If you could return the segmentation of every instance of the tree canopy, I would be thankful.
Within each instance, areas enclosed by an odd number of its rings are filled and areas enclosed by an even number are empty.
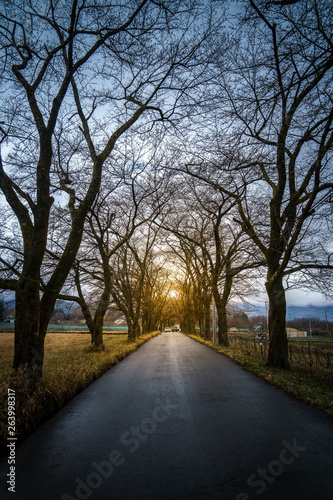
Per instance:
[[[58,297],[70,298],[80,304],[96,347],[102,347],[101,330],[107,309],[114,306],[124,312],[132,337],[140,335],[140,324],[145,331],[179,316],[189,332],[198,324],[204,336],[211,336],[211,302],[213,297],[218,311],[219,342],[228,345],[226,314],[231,298],[243,300],[257,292],[259,280],[264,279],[269,302],[270,366],[288,367],[285,290],[290,286],[307,286],[332,296],[332,154],[333,136],[332,75],[333,61],[332,4],[323,0],[284,2],[245,0],[238,3],[191,0],[121,1],[111,6],[102,1],[73,0],[69,1],[10,0],[0,6],[1,115],[0,160],[1,217],[0,244],[0,288],[15,292],[16,322],[14,368],[25,370],[27,377],[39,378],[42,372],[45,334]]]

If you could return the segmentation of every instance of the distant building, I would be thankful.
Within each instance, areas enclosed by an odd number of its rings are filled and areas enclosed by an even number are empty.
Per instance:
[[[307,331],[302,331],[298,330],[295,328],[287,327],[286,329],[287,333],[287,337],[289,338],[302,337],[307,337]]]

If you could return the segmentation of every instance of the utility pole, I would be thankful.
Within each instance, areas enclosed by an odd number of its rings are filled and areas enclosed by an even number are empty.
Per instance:
[[[268,302],[269,301],[265,300],[266,317],[266,324],[267,334],[269,331],[269,313]]]
[[[212,321],[213,339],[213,343],[216,344],[216,307],[214,297],[212,297]]]

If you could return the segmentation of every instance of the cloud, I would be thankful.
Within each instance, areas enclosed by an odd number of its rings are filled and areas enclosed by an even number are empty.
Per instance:
[[[308,292],[301,290],[287,290],[286,293],[287,306],[306,306],[310,305],[319,306],[323,306],[329,304],[325,298],[321,293],[317,292]]]

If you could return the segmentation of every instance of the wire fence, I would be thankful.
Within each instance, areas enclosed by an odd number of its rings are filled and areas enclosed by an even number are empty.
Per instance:
[[[303,345],[297,342],[289,341],[288,343],[289,357],[290,364],[292,368],[298,368],[314,374],[322,375],[326,373],[333,374],[333,342],[331,347],[320,347],[308,341]],[[236,348],[240,349],[248,355],[260,359],[262,353],[264,363],[267,361],[269,348],[269,339],[262,343],[262,345],[252,337],[241,335],[230,335],[229,338],[230,346]]]

